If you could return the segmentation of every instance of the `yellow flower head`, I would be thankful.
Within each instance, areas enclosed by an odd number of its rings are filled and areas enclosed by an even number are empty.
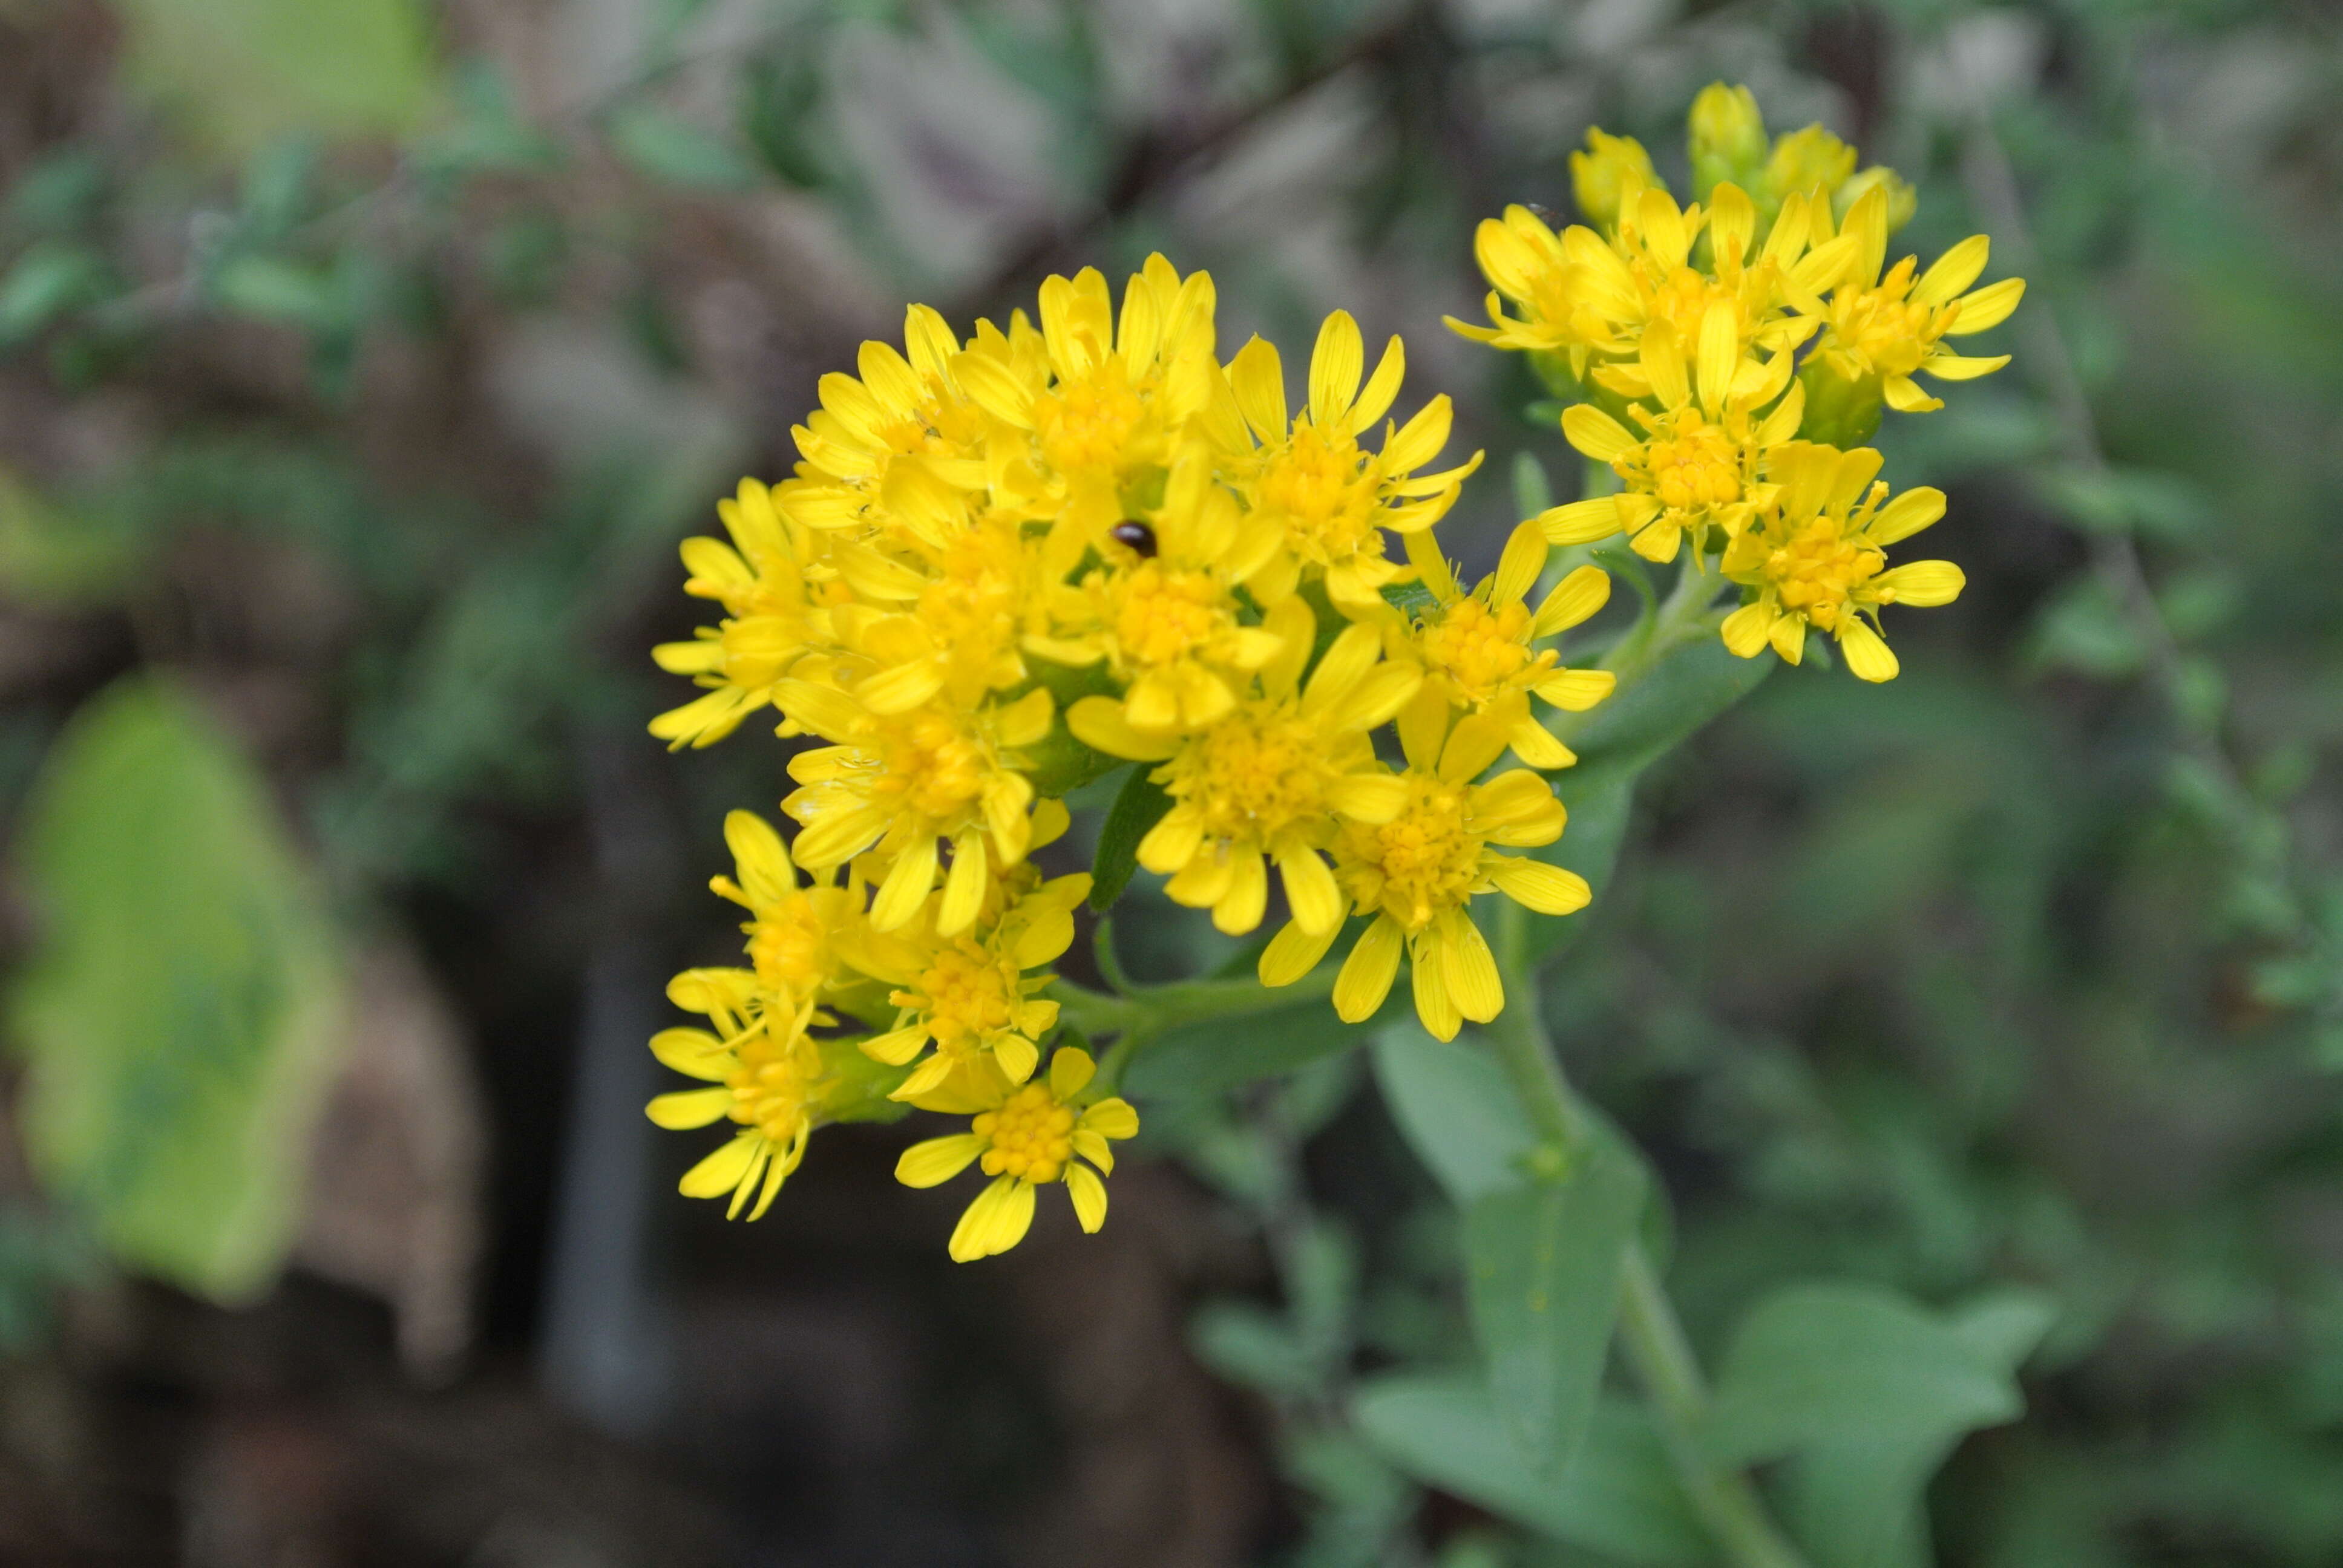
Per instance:
[[[1343,964],[1332,994],[1336,1011],[1345,1021],[1363,1021],[1383,1005],[1403,953],[1413,961],[1415,1007],[1425,1029],[1442,1040],[1453,1038],[1463,1020],[1488,1021],[1502,1010],[1504,996],[1493,955],[1468,912],[1471,899],[1496,890],[1538,912],[1564,915],[1584,906],[1590,895],[1585,880],[1555,866],[1498,852],[1498,847],[1535,847],[1560,837],[1566,814],[1543,779],[1527,769],[1511,770],[1483,785],[1472,782],[1507,745],[1503,729],[1473,718],[1450,726],[1451,710],[1434,693],[1423,693],[1400,716],[1399,729],[1409,769],[1397,776],[1404,796],[1400,809],[1382,824],[1345,824],[1332,844],[1338,880],[1358,913],[1373,917]],[[1312,935],[1295,922],[1274,937],[1259,961],[1259,979],[1271,987],[1292,983],[1314,967],[1332,944],[1339,928]]]
[[[1513,755],[1533,768],[1554,769],[1574,765],[1577,758],[1534,718],[1528,704],[1531,694],[1568,711],[1583,711],[1604,700],[1616,683],[1611,671],[1562,669],[1557,650],[1536,648],[1535,642],[1584,622],[1606,604],[1611,588],[1608,574],[1592,566],[1580,567],[1559,582],[1534,612],[1526,599],[1542,573],[1549,548],[1538,519],[1523,522],[1509,539],[1496,570],[1467,594],[1434,548],[1417,554],[1418,568],[1435,604],[1414,621],[1411,652],[1425,671],[1427,688],[1451,707],[1502,725]]]
[[[1786,350],[1762,363],[1742,357],[1735,313],[1730,303],[1715,301],[1698,325],[1694,362],[1688,367],[1673,325],[1655,321],[1644,331],[1637,369],[1650,398],[1628,408],[1637,432],[1589,404],[1574,404],[1563,416],[1564,433],[1580,453],[1611,466],[1624,485],[1619,493],[1556,508],[1541,518],[1550,543],[1584,543],[1625,530],[1636,553],[1656,561],[1673,560],[1687,530],[1694,539],[1695,557],[1707,547],[1711,531],[1732,538],[1767,494],[1759,477],[1765,453],[1795,437],[1805,406],[1805,387],[1791,382],[1791,358]]]
[[[1083,1231],[1094,1233],[1102,1226],[1109,1203],[1102,1177],[1114,1166],[1109,1141],[1131,1139],[1138,1132],[1138,1114],[1126,1101],[1113,1096],[1085,1103],[1082,1095],[1095,1073],[1095,1061],[1080,1048],[1061,1047],[1052,1055],[1047,1080],[1015,1087],[996,1077],[979,1093],[979,1109],[966,1134],[930,1140],[906,1151],[897,1164],[897,1180],[914,1188],[936,1187],[975,1163],[992,1180],[965,1211],[948,1245],[950,1257],[963,1262],[1004,1252],[1023,1239],[1032,1221],[1037,1186],[1063,1182]]]
[[[1039,687],[1013,702],[969,709],[939,699],[904,711],[879,712],[834,682],[793,678],[779,687],[777,699],[794,723],[835,743],[792,758],[789,772],[801,787],[783,802],[783,810],[804,827],[796,845],[798,863],[817,869],[841,864],[874,847],[884,871],[869,918],[879,931],[895,930],[910,923],[923,907],[941,865],[939,842],[950,841],[953,853],[938,918],[943,930],[953,935],[973,924],[994,867],[1021,861],[1031,839],[1032,786],[1018,769],[1018,748],[1035,744],[1048,733],[1052,712],[1051,695]]]
[[[760,989],[799,1003],[815,1001],[839,980],[840,962],[836,938],[860,916],[860,896],[824,879],[800,885],[787,848],[772,826],[755,813],[736,809],[727,814],[723,831],[735,858],[737,879],[719,875],[711,880],[712,890],[749,910],[752,918],[741,927],[748,938],[746,948]]]
[[[776,683],[789,674],[801,657],[831,642],[830,610],[844,597],[808,575],[818,550],[804,528],[779,513],[765,485],[744,477],[736,497],[719,501],[718,508],[732,543],[702,537],[684,540],[680,552],[689,575],[685,592],[722,603],[728,615],[718,628],[701,628],[693,641],[659,645],[653,657],[664,670],[690,676],[710,689],[706,696],[651,720],[650,733],[677,746],[708,747],[731,733],[746,718],[770,703]]]
[[[1853,673],[1869,682],[1894,678],[1899,665],[1876,628],[1879,608],[1893,602],[1931,607],[1950,602],[1966,584],[1960,568],[1945,561],[1918,561],[1888,569],[1885,548],[1935,523],[1945,511],[1945,497],[1935,487],[1915,487],[1888,501],[1888,487],[1875,480],[1882,456],[1869,447],[1844,453],[1826,446],[1795,442],[1773,455],[1771,475],[1780,485],[1776,499],[1725,551],[1724,574],[1753,591],[1748,601],[1725,621],[1723,640],[1738,657],[1752,658],[1769,644],[1786,662],[1798,663],[1809,627],[1835,637]]]
[[[1139,864],[1171,879],[1165,890],[1176,903],[1212,910],[1216,928],[1234,935],[1252,930],[1264,916],[1268,886],[1266,862],[1276,864],[1295,920],[1312,933],[1332,931],[1342,920],[1344,902],[1321,851],[1341,822],[1384,820],[1400,804],[1396,782],[1376,763],[1367,732],[1391,719],[1415,691],[1422,677],[1410,664],[1378,662],[1378,636],[1371,626],[1351,625],[1330,646],[1305,686],[1301,678],[1313,639],[1312,611],[1298,595],[1272,608],[1268,620],[1282,639],[1280,653],[1261,671],[1259,689],[1212,725],[1173,743],[1130,729],[1111,703],[1094,698],[1074,705],[1068,717],[1077,737],[1108,754],[1164,763],[1153,774],[1173,804],[1138,846]]]
[[[900,1010],[895,1028],[861,1043],[865,1054],[894,1067],[910,1063],[932,1044],[934,1050],[890,1097],[926,1108],[930,1097],[987,1064],[1014,1084],[1029,1079],[1038,1060],[1038,1043],[1057,1022],[1058,1005],[1034,996],[1051,977],[1037,971],[1061,956],[1074,937],[1071,910],[1088,893],[1091,879],[1077,873],[1032,887],[970,930],[939,935],[929,921],[891,936],[874,932],[851,939],[853,967],[894,987],[889,1000]]]
[[[1056,629],[1047,637],[1028,637],[1024,647],[1039,657],[1074,667],[1100,665],[1125,690],[1119,703],[1131,727],[1167,737],[1212,723],[1232,708],[1251,675],[1279,651],[1275,634],[1242,622],[1236,588],[1257,575],[1278,546],[1274,533],[1247,525],[1233,496],[1216,478],[1212,450],[1199,441],[1186,447],[1170,474],[1161,503],[1131,532],[1138,544],[1108,539],[1097,566],[1050,600]]]
[[[1449,438],[1453,415],[1446,395],[1436,397],[1401,427],[1387,424],[1381,451],[1365,451],[1357,439],[1386,415],[1404,376],[1404,348],[1394,336],[1363,387],[1363,344],[1354,318],[1339,310],[1324,320],[1311,359],[1308,406],[1289,423],[1282,360],[1274,347],[1257,337],[1248,342],[1229,366],[1228,385],[1251,438],[1237,437],[1236,461],[1252,510],[1246,521],[1281,537],[1284,550],[1262,576],[1262,598],[1279,599],[1302,578],[1322,578],[1328,599],[1351,613],[1381,608],[1380,588],[1406,576],[1406,568],[1386,558],[1383,529],[1408,535],[1428,528],[1453,505],[1463,481],[1482,461],[1480,452],[1454,468],[1418,475],[1415,470],[1435,458]]]
[[[679,1009],[707,1014],[716,1030],[670,1029],[652,1038],[651,1050],[665,1066],[712,1087],[662,1094],[646,1107],[651,1121],[669,1130],[697,1129],[728,1118],[742,1129],[732,1140],[699,1161],[683,1177],[679,1189],[686,1197],[731,1196],[728,1217],[737,1217],[763,1178],[749,1219],[762,1217],[788,1176],[800,1162],[811,1133],[820,1122],[830,1078],[807,1025],[818,1018],[811,1002],[765,992],[751,970],[696,969],[677,976],[669,988],[669,998]]]
[[[1988,258],[1989,239],[1976,235],[1952,247],[1924,273],[1917,273],[1917,257],[1906,256],[1882,275],[1889,226],[1890,192],[1875,187],[1856,201],[1847,214],[1843,234],[1858,241],[1856,260],[1828,302],[1825,328],[1813,353],[1818,364],[1845,382],[1876,386],[1888,406],[1903,412],[1927,411],[1943,406],[1912,379],[1918,373],[1950,381],[1976,378],[2006,366],[2009,356],[1966,357],[1954,353],[1942,339],[1981,332],[2003,322],[2023,298],[2024,280],[2013,278],[1972,290]]]

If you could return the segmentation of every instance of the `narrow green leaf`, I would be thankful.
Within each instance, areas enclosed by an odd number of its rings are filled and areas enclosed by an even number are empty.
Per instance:
[[[1217,1300],[1200,1308],[1190,1328],[1190,1345],[1199,1359],[1218,1374],[1242,1386],[1281,1397],[1312,1393],[1322,1380],[1322,1370],[1292,1326],[1277,1314],[1250,1302]]]
[[[1367,1380],[1353,1400],[1353,1413],[1358,1429],[1393,1462],[1420,1482],[1456,1495],[1543,1535],[1630,1562],[1668,1568],[1712,1562],[1707,1540],[1677,1484],[1662,1445],[1640,1410],[1623,1401],[1604,1399],[1595,1410],[1589,1439],[1569,1473],[1560,1483],[1534,1474],[1502,1422],[1482,1382],[1466,1375],[1429,1376],[1393,1374]]]
[[[27,1151],[45,1186],[85,1215],[106,1247],[126,1264],[225,1302],[247,1300],[267,1288],[295,1233],[314,1121],[347,1022],[333,930],[285,838],[263,783],[192,701],[167,685],[133,676],[86,704],[54,748],[28,809],[19,851],[44,920],[45,944],[15,986],[9,1011],[29,1062],[22,1116]]]
[[[1646,1184],[1640,1164],[1607,1140],[1598,1140],[1560,1181],[1483,1193],[1465,1211],[1467,1274],[1473,1322],[1484,1356],[1493,1400],[1535,1472],[1563,1474],[1576,1456],[1595,1407],[1617,1308],[1625,1251],[1643,1213]]]
[[[71,242],[44,241],[26,248],[0,280],[0,344],[18,342],[31,337],[65,314],[105,296],[110,276],[104,259],[85,246]]]
[[[1091,869],[1091,908],[1101,913],[1112,907],[1126,888],[1137,866],[1136,857],[1140,842],[1171,809],[1171,797],[1151,779],[1151,765],[1132,765],[1101,828]]]

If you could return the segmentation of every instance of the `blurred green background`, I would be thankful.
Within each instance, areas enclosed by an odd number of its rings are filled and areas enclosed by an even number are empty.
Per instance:
[[[1299,354],[1331,307],[1408,340],[1411,398],[1455,394],[1461,442],[1491,453],[1443,538],[1479,569],[1525,507],[1581,479],[1523,367],[1438,326],[1478,315],[1472,226],[1512,200],[1568,209],[1565,156],[1591,124],[1641,136],[1680,176],[1684,109],[1711,79],[1748,82],[1777,129],[1821,120],[1919,185],[1922,255],[1982,228],[2032,285],[2007,371],[1886,432],[1891,473],[1952,496],[1933,543],[1970,574],[1957,608],[1894,627],[1905,675],[1882,689],[1818,667],[1782,671],[1653,778],[1620,874],[1546,998],[1572,1071],[1654,1154],[1674,1200],[1674,1282],[1704,1350],[1755,1292],[1812,1272],[1881,1280],[1935,1302],[2017,1284],[2057,1303],[2019,1422],[1970,1437],[1930,1490],[1936,1556],[1950,1565],[2343,1563],[2343,802],[2333,765],[2343,732],[2343,11],[2307,0],[2078,0],[2020,6],[1508,0],[0,0],[0,774],[11,1109],[0,1151],[0,1559],[11,1564],[1548,1564],[1607,1561],[1403,1480],[1345,1423],[1353,1375],[1466,1354],[1453,1221],[1351,1058],[1232,1091],[1163,1077],[1103,1235],[1046,1223],[1011,1258],[961,1270],[942,1255],[954,1200],[891,1182],[904,1129],[832,1129],[767,1221],[732,1227],[672,1191],[696,1151],[644,1122],[664,976],[737,941],[706,887],[728,806],[776,799],[787,748],[756,728],[713,751],[667,756],[641,727],[677,697],[647,649],[692,625],[672,550],[742,472],[781,476],[816,380],[925,299],[960,327],[1087,263],[1119,276],[1156,247],[1219,280],[1223,355],[1257,330]],[[1228,944],[1142,884],[1118,936],[1141,979],[1208,970]]]

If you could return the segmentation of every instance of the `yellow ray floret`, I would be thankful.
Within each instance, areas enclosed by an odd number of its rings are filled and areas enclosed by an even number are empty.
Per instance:
[[[1080,1048],[1061,1047],[1052,1056],[1047,1079],[1015,1087],[997,1077],[978,1094],[980,1109],[965,1134],[930,1140],[905,1151],[897,1166],[897,1180],[914,1188],[932,1187],[952,1179],[975,1162],[992,1180],[964,1212],[948,1244],[952,1260],[965,1262],[1007,1251],[1023,1239],[1032,1221],[1037,1187],[1063,1182],[1082,1230],[1094,1233],[1102,1226],[1109,1204],[1102,1177],[1113,1169],[1110,1142],[1137,1135],[1137,1111],[1121,1098],[1083,1099],[1096,1070],[1092,1058]]]
[[[753,971],[706,968],[679,974],[668,990],[678,1008],[708,1015],[714,1030],[670,1029],[652,1038],[651,1050],[663,1064],[711,1087],[662,1094],[646,1107],[651,1121],[672,1130],[698,1129],[729,1118],[741,1128],[732,1140],[700,1161],[682,1179],[679,1189],[686,1197],[731,1197],[727,1217],[738,1217],[755,1191],[750,1219],[761,1218],[787,1178],[800,1163],[830,1083],[819,1048],[806,1030],[817,1016],[811,1002],[765,992]]]
[[[1881,454],[1868,447],[1845,453],[1825,446],[1797,442],[1775,453],[1771,473],[1780,487],[1775,503],[1725,552],[1724,574],[1750,591],[1749,600],[1725,621],[1721,631],[1728,648],[1742,658],[1754,657],[1769,645],[1788,663],[1798,663],[1809,627],[1835,637],[1853,673],[1874,683],[1895,678],[1899,664],[1876,628],[1879,608],[1894,602],[1929,607],[1951,602],[1966,583],[1959,567],[1946,561],[1918,561],[1888,569],[1885,548],[1935,523],[1946,509],[1943,492],[1923,486],[1888,499],[1888,487],[1875,481]]]
[[[1413,962],[1414,1005],[1426,1030],[1441,1040],[1453,1039],[1463,1020],[1488,1021],[1503,1008],[1503,993],[1493,954],[1468,914],[1472,898],[1494,890],[1541,913],[1564,915],[1584,906],[1590,895],[1584,879],[1553,865],[1499,852],[1499,847],[1534,847],[1553,842],[1563,832],[1566,812],[1540,776],[1523,769],[1504,773],[1484,784],[1472,782],[1504,749],[1503,735],[1469,722],[1450,728],[1450,709],[1434,696],[1422,695],[1401,717],[1399,729],[1409,769],[1398,776],[1405,796],[1398,812],[1380,825],[1346,824],[1332,846],[1338,880],[1357,913],[1373,917],[1343,963],[1332,994],[1336,1012],[1346,1021],[1363,1021],[1382,1007],[1403,955]],[[1340,928],[1312,934],[1295,921],[1279,932],[1261,957],[1258,974],[1265,986],[1287,985],[1313,969],[1332,944]]]

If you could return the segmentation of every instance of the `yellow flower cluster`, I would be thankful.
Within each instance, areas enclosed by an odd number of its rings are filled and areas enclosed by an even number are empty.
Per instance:
[[[1723,627],[1727,647],[1747,658],[1768,647],[1795,664],[1809,628],[1835,638],[1856,676],[1877,682],[1897,673],[1876,624],[1881,605],[1948,603],[1964,585],[1958,568],[1936,560],[1888,568],[1883,549],[1942,516],[1942,493],[1919,487],[1888,501],[1868,440],[1885,408],[1913,414],[1943,407],[1914,377],[1966,381],[2002,367],[2008,357],[1963,357],[1946,343],[2001,324],[2023,297],[2017,278],[1975,287],[1989,256],[1986,236],[1969,237],[1922,271],[1912,256],[1885,266],[1890,236],[1915,210],[1913,190],[1886,168],[1856,169],[1856,152],[1819,126],[1769,137],[1748,89],[1716,84],[1703,91],[1690,113],[1689,137],[1696,200],[1680,206],[1636,141],[1595,131],[1572,161],[1575,198],[1592,226],[1555,229],[1525,206],[1480,225],[1474,251],[1490,285],[1487,327],[1449,321],[1460,335],[1531,355],[1549,385],[1569,401],[1561,426],[1572,447],[1615,476],[1618,488],[1544,514],[1545,538],[1555,545],[1589,544],[1623,534],[1639,556],[1672,561],[1689,539],[1695,570],[1715,555],[1746,602]]]
[[[689,971],[670,993],[709,1027],[659,1036],[660,1060],[710,1084],[653,1102],[663,1126],[738,1125],[735,1139],[692,1170],[683,1190],[764,1210],[820,1124],[907,1107],[973,1118],[967,1132],[912,1147],[898,1176],[929,1187],[978,1164],[990,1179],[950,1241],[955,1259],[998,1254],[1026,1233],[1038,1186],[1062,1183],[1085,1230],[1104,1221],[1110,1141],[1133,1136],[1138,1121],[1081,1045],[1061,1038],[1048,968],[1068,949],[1089,876],[1042,877],[1031,857],[1066,830],[1071,789],[1135,763],[1169,803],[1138,845],[1138,861],[1232,935],[1261,929],[1281,892],[1285,920],[1258,960],[1264,985],[1297,981],[1359,920],[1332,998],[1346,1020],[1376,1013],[1407,957],[1418,1016],[1443,1039],[1503,1005],[1495,962],[1468,909],[1488,891],[1560,915],[1587,901],[1579,877],[1511,851],[1556,841],[1565,812],[1539,772],[1574,761],[1534,704],[1584,710],[1609,693],[1608,673],[1564,668],[1551,639],[1603,607],[1609,579],[1584,567],[1540,590],[1550,547],[1542,524],[1524,523],[1485,582],[1462,586],[1432,536],[1480,458],[1436,467],[1452,425],[1444,396],[1397,418],[1405,355],[1394,337],[1374,361],[1347,313],[1325,319],[1293,407],[1279,351],[1258,338],[1219,358],[1212,279],[1152,256],[1116,299],[1095,270],[1044,282],[1037,311],[959,337],[935,310],[913,306],[900,346],[865,343],[854,374],[824,377],[793,477],[770,487],[749,479],[718,508],[729,538],[685,543],[686,591],[719,607],[717,623],[655,655],[705,690],[650,726],[674,746],[709,746],[769,708],[782,736],[809,738],[789,762],[793,842],[745,811],[726,827],[738,869],[715,890],[745,908],[749,968]]]

